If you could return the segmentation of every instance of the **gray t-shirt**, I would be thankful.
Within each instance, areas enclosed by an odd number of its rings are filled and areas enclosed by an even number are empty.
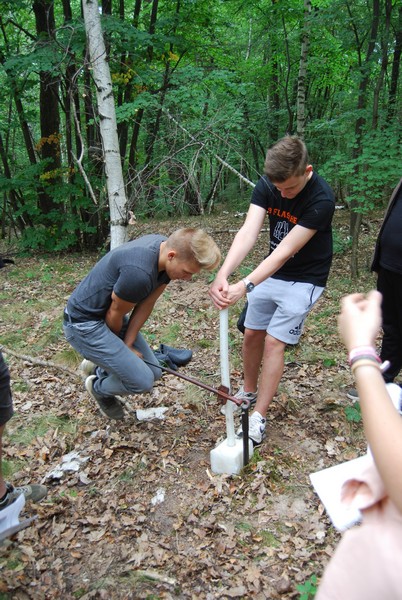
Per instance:
[[[157,287],[169,283],[170,279],[165,271],[158,272],[158,265],[160,244],[168,238],[158,234],[149,234],[115,248],[103,257],[80,283],[72,294],[67,304],[67,311],[73,319],[98,320],[104,319],[112,300],[112,292],[125,301],[137,304],[149,296]]]

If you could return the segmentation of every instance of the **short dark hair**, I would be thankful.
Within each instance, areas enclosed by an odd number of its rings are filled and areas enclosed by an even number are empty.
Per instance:
[[[285,136],[268,149],[264,165],[264,172],[272,182],[283,182],[292,177],[304,174],[309,161],[308,151],[306,146],[302,140],[296,136]]]

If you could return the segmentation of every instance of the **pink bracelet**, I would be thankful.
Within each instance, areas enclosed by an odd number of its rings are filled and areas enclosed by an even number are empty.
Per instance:
[[[377,362],[381,365],[381,360],[372,346],[361,346],[355,348],[351,350],[348,357],[349,363],[351,365],[360,358],[367,358],[371,357]]]

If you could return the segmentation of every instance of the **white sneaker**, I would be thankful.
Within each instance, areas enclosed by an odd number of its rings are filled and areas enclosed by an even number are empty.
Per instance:
[[[393,383],[387,383],[386,385],[387,391],[391,399],[394,406],[398,411],[401,415],[402,413],[402,391],[401,387],[397,384]]]
[[[93,362],[86,359],[84,359],[81,363],[79,369],[85,379],[90,375],[94,375],[97,367]]]
[[[85,387],[90,395],[96,402],[101,413],[105,416],[111,419],[117,420],[124,419],[125,414],[123,409],[118,399],[114,396],[102,396],[95,392],[94,387],[93,389],[94,384],[97,379],[96,375],[91,375],[87,377],[85,383]]]
[[[241,386],[237,393],[233,397],[243,400],[248,400],[250,403],[250,407],[254,406],[256,402],[257,396],[257,392],[245,392],[243,386]],[[234,406],[233,414],[241,414],[241,407],[235,404]],[[225,408],[225,404],[221,408],[221,414],[226,415]]]
[[[261,444],[266,434],[265,430],[266,428],[266,420],[261,416],[259,412],[254,411],[249,420],[249,437],[253,442],[255,446]],[[238,437],[242,437],[243,433],[242,430],[242,426],[240,426],[236,433]]]

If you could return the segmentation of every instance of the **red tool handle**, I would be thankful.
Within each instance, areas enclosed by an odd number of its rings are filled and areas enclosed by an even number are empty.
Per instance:
[[[159,364],[152,363],[143,359],[146,364],[159,368],[163,371],[180,378],[197,386],[209,391],[217,395],[219,399],[225,400],[229,400],[233,402],[237,405],[245,409],[249,408],[250,402],[247,400],[242,400],[228,394],[225,387],[215,388],[198,380],[163,366]]]

